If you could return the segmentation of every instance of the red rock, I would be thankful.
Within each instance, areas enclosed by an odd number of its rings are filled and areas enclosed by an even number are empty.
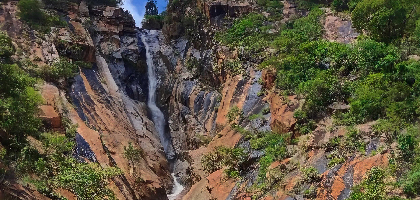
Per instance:
[[[61,126],[61,118],[55,110],[53,106],[47,105],[43,105],[41,106],[40,107],[40,111],[41,109],[39,116],[43,121],[48,123],[51,127],[52,128],[60,128]]]
[[[298,107],[298,103],[296,99],[294,98],[297,96],[289,96],[288,98],[290,101],[289,105],[284,101],[282,97],[275,93],[270,93],[267,97],[268,102],[270,103],[271,119],[271,128],[274,132],[281,133],[286,133],[292,130],[292,128],[296,121],[294,117],[293,118],[294,112],[294,110]]]
[[[229,195],[236,183],[237,182],[231,179],[227,179],[223,169],[222,169],[215,172],[214,172],[207,177],[208,183],[208,187],[210,191],[212,197],[216,199],[226,199]]]
[[[266,69],[262,71],[262,75],[261,79],[263,80],[263,86],[264,88],[269,89],[273,88],[275,86],[276,74],[275,70],[270,69]]]

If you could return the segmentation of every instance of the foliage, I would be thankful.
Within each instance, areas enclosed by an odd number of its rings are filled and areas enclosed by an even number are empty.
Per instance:
[[[74,193],[80,199],[115,199],[113,192],[107,187],[109,179],[123,173],[117,168],[112,167],[103,169],[96,163],[80,163],[70,156],[75,144],[72,139],[66,137],[66,136],[55,133],[45,133],[40,136],[43,152],[42,154],[30,146],[23,148],[17,167],[22,174],[29,174],[34,173],[38,176],[29,179],[37,188],[39,192],[49,195],[54,189],[61,188],[66,189]]]
[[[88,5],[103,5],[112,6],[114,7],[122,3],[122,0],[88,0],[86,1]]]
[[[15,53],[15,49],[12,43],[12,41],[10,37],[8,37],[6,33],[1,33],[0,31],[0,57],[3,58],[7,58],[11,56]]]
[[[162,28],[163,24],[164,16],[162,15],[145,15],[145,16],[142,22],[142,27],[147,29],[154,30],[160,30]]]
[[[128,146],[124,146],[124,158],[125,158],[130,161],[129,162],[132,167],[134,167],[134,163],[139,161],[144,153],[142,149],[135,148],[132,144],[131,141]]]
[[[403,134],[399,135],[398,140],[398,147],[401,156],[404,161],[409,161],[415,157],[416,153],[415,151],[418,146],[419,142],[417,137],[415,136],[419,134],[419,129],[414,127],[409,127],[406,134]]]
[[[410,23],[413,23],[412,17],[412,13],[414,10],[412,6],[419,2],[414,1],[408,4],[403,0],[363,0],[356,6],[352,13],[352,20],[354,24],[354,27],[360,31],[364,30],[368,31],[371,37],[379,41],[390,42],[395,39],[402,37]]]
[[[264,25],[264,21],[268,20],[264,16],[260,14],[251,13],[247,15],[234,21],[232,27],[225,31],[216,35],[216,39],[222,42],[223,44],[231,46],[240,46],[244,47],[246,51],[262,53],[261,52],[264,48],[268,46],[268,40],[273,36],[267,33],[271,26]]]
[[[239,118],[240,121],[243,116],[243,114],[242,110],[240,110],[237,106],[233,106],[229,111],[226,116],[228,120],[228,123],[232,123],[233,122]]]
[[[352,200],[361,200],[359,199],[369,200],[386,199],[386,194],[385,189],[386,185],[384,181],[385,175],[385,171],[379,168],[375,167],[370,170],[366,179],[362,181],[362,183],[354,187],[349,199]]]
[[[302,168],[301,171],[303,174],[303,179],[305,182],[309,182],[309,183],[317,181],[320,179],[320,176],[317,170],[317,169],[312,166],[304,168]]]
[[[19,9],[19,13],[18,14],[21,19],[26,22],[33,28],[37,30],[41,31],[45,33],[49,31],[50,30],[50,26],[59,26],[61,27],[67,25],[66,22],[63,21],[57,16],[45,13],[42,9],[42,7],[40,1],[36,0],[20,0],[17,5]]]
[[[405,176],[402,180],[401,183],[404,193],[411,197],[414,197],[420,195],[420,165],[418,160],[415,164],[411,169]]]
[[[256,4],[257,3],[260,6],[264,7],[268,13],[272,14],[276,14],[276,13],[280,12],[283,7],[283,3],[281,1],[277,0],[257,0]]]
[[[359,151],[364,153],[366,146],[366,145],[361,134],[356,128],[352,127],[348,127],[347,130],[347,132],[344,139],[344,145],[346,149],[348,152],[352,152]]]
[[[338,79],[333,75],[324,71],[317,74],[313,79],[306,82],[302,82],[299,86],[297,93],[305,97],[305,103],[302,109],[306,114],[310,118],[314,118],[321,113],[325,112],[327,106],[331,104],[335,100],[337,96],[341,96],[341,92],[342,90],[339,83]]]
[[[226,173],[230,176],[236,176],[240,170],[242,165],[246,160],[247,154],[243,148],[229,148],[222,146],[218,146],[220,147],[216,147],[215,151],[209,153],[204,155],[201,160],[201,164],[206,172],[211,173],[220,169],[226,166],[227,170]]]
[[[68,79],[74,77],[75,75],[78,71],[78,64],[72,62],[66,59],[63,58],[58,61],[54,62],[52,65],[48,66],[44,66],[41,71],[40,74],[45,80],[50,81],[56,82],[60,80],[61,79]]]
[[[270,132],[260,133],[255,136],[250,140],[251,148],[259,150],[259,149],[263,149],[265,154],[259,161],[260,165],[259,174],[259,179],[264,180],[267,172],[267,169],[270,165],[274,161],[286,158],[288,154],[286,147],[286,143],[285,139],[287,136],[274,133]]]
[[[156,5],[156,1],[154,0],[148,0],[147,4],[146,2],[145,11],[145,16],[156,15],[158,15],[158,10]]]
[[[239,59],[234,59],[236,60],[226,60],[224,64],[225,69],[227,69],[233,76],[240,75],[245,73],[245,70],[242,65]]]
[[[323,28],[320,23],[321,16],[325,13],[319,9],[314,9],[310,11],[308,16],[298,19],[289,25],[290,28],[282,31],[278,37],[274,40],[273,45],[278,48],[282,52],[286,52],[297,51],[296,47],[305,42],[311,41],[315,41],[321,37],[323,32]]]
[[[19,145],[24,142],[27,135],[32,134],[36,134],[40,124],[40,120],[34,116],[38,111],[38,106],[42,101],[41,97],[34,88],[36,80],[32,78],[15,64],[0,64],[0,129],[8,134],[9,138],[2,138],[2,143],[5,142],[9,144]]]

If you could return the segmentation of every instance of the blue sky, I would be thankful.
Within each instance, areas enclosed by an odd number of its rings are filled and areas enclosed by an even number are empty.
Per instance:
[[[124,9],[129,11],[133,16],[136,22],[137,27],[141,27],[141,22],[143,18],[145,9],[145,6],[147,2],[147,0],[123,0],[123,4],[122,6]],[[160,12],[164,11],[166,8],[167,0],[156,0],[157,2],[157,6]]]

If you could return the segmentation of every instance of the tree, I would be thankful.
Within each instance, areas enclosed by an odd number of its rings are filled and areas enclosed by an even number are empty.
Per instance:
[[[130,141],[129,145],[124,147],[124,157],[129,160],[129,165],[130,163],[131,167],[134,167],[134,163],[139,161],[143,153],[143,151],[134,147]]]
[[[6,138],[0,138],[3,145],[4,145],[12,141],[16,144],[24,141],[27,135],[36,133],[40,124],[38,119],[35,115],[38,111],[38,106],[42,101],[41,96],[35,91],[34,87],[37,81],[15,64],[0,63],[0,132],[6,133]],[[0,53],[0,57],[7,60],[15,51],[13,47],[12,42],[8,36],[4,34],[0,34],[0,40],[1,44]]]
[[[37,23],[45,23],[46,17],[45,19],[45,14],[41,9],[41,5],[40,1],[36,0],[21,0],[17,5],[20,11],[18,14],[21,19],[28,22]]]
[[[364,30],[368,31],[368,32],[373,39],[384,42],[390,42],[395,39],[399,38],[403,36],[406,29],[414,16],[416,5],[410,2],[406,2],[405,0],[364,0],[358,4],[352,13],[352,20],[354,23],[354,27],[360,32]]]
[[[148,1],[145,7],[146,9],[145,15],[147,16],[150,15],[158,15],[158,9],[156,5],[156,1],[152,0],[148,0]]]

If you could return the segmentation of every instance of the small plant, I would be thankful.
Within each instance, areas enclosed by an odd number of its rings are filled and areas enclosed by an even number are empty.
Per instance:
[[[285,139],[286,135],[282,135],[271,132],[267,132],[263,133],[259,133],[250,140],[251,148],[254,149],[264,149],[265,154],[259,161],[260,166],[259,173],[259,179],[264,181],[267,172],[267,168],[269,167],[271,163],[277,160],[286,158],[288,156],[288,152],[286,148],[286,141]]]
[[[253,114],[249,116],[248,119],[252,121],[253,120],[264,117],[260,114]]]
[[[191,57],[191,58],[187,60],[185,66],[186,64],[187,69],[191,71],[191,70],[196,69],[198,68],[200,64],[198,59],[194,57]]]
[[[40,73],[41,77],[42,77],[46,80],[55,82],[63,78],[65,79],[72,78],[77,73],[78,67],[77,65],[66,59],[63,58],[58,61],[54,62],[51,66],[43,66]]]
[[[301,169],[301,170],[303,174],[303,180],[307,182],[315,182],[319,180],[320,178],[319,174],[317,170],[317,169],[312,166],[304,168]]]
[[[265,115],[269,114],[271,111],[270,112],[270,107],[267,107],[262,110],[262,114]]]
[[[315,199],[317,195],[317,188],[313,186],[310,186],[310,188],[305,190],[304,193],[304,197],[310,199]]]
[[[242,163],[246,161],[247,155],[247,154],[243,148],[229,148],[221,146],[217,147],[216,147],[215,151],[209,153],[204,155],[201,160],[201,163],[203,167],[206,172],[211,173],[218,170],[224,168],[222,167],[226,167],[229,169],[225,172],[227,172],[229,176],[233,176],[239,174],[239,170]]]
[[[141,158],[143,154],[143,150],[139,149],[134,147],[130,141],[127,147],[126,145],[124,148],[124,158],[126,158],[128,160],[131,167],[134,167],[136,162],[140,161]]]
[[[262,89],[263,90],[260,90],[257,94],[258,97],[264,96],[266,92],[266,91]]]
[[[15,54],[16,51],[12,43],[12,41],[10,37],[8,37],[6,33],[0,32],[0,57],[3,58],[7,58]]]
[[[5,148],[1,146],[0,147],[0,161],[3,160],[6,155],[6,153],[7,153]]]
[[[363,180],[362,183],[354,187],[349,199],[351,200],[370,199],[386,199],[386,191],[385,187],[386,187],[384,180],[385,176],[385,171],[379,168],[375,167],[373,168],[372,168],[368,174],[367,179]]]
[[[243,116],[243,114],[242,110],[241,110],[236,106],[235,106],[231,108],[227,114],[228,122],[229,123],[231,123],[238,119],[241,120]]]
[[[18,14],[21,19],[29,24],[31,27],[44,33],[47,33],[50,29],[51,26],[56,26],[63,27],[67,25],[68,24],[64,21],[60,20],[58,16],[50,14],[48,14],[42,10],[41,2],[36,0],[21,0],[17,5],[19,9],[19,13]]]
[[[244,70],[242,65],[239,59],[235,59],[237,60],[230,60],[226,61],[224,65],[226,69],[227,69],[231,72],[233,76],[238,75],[244,74],[245,72],[245,70]]]
[[[337,156],[333,156],[330,155],[326,157],[330,159],[330,161],[328,163],[328,167],[331,168],[337,165],[345,162],[345,158]]]
[[[401,156],[404,161],[409,161],[413,158],[415,154],[415,150],[418,145],[418,141],[416,139],[410,132],[412,129],[409,129],[409,132],[408,134],[400,135],[398,139],[398,147]],[[419,130],[415,130],[414,128],[414,131],[418,131]]]

